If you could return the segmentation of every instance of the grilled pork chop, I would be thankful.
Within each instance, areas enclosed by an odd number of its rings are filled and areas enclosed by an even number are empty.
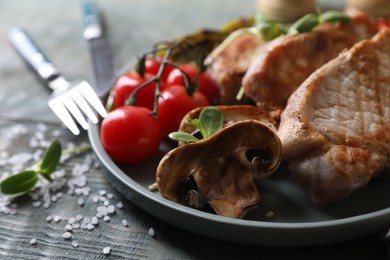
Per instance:
[[[278,133],[283,145],[284,157],[289,163],[289,167],[298,183],[314,202],[321,204],[333,203],[346,198],[355,190],[365,186],[372,178],[380,173],[389,166],[390,158],[390,28],[379,32],[372,39],[361,41],[313,73],[291,96],[285,109],[282,114]]]
[[[242,83],[247,96],[257,103],[262,102],[272,105],[278,105],[285,106],[287,101],[290,96],[310,74],[327,62],[335,57],[343,50],[352,46],[360,40],[370,38],[377,32],[377,28],[374,22],[366,16],[360,16],[352,19],[351,23],[345,24],[335,24],[325,23],[320,25],[312,32],[283,36],[279,37],[268,43],[260,47],[259,55],[252,63],[244,77]]]
[[[210,64],[209,72],[217,83],[220,91],[219,100],[219,104],[228,105],[247,103],[251,100],[246,99],[242,100],[237,100],[236,96],[241,86],[242,78],[248,69],[259,46],[265,43],[261,38],[251,34],[245,34],[235,39],[219,54],[214,57],[213,53],[205,60],[206,64]]]

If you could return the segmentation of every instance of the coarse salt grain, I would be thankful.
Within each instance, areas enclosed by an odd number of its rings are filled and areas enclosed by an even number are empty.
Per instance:
[[[53,222],[57,222],[56,223],[60,221],[61,221],[61,217],[57,215],[55,216],[54,216],[53,220],[55,221]]]
[[[72,231],[73,229],[72,225],[71,224],[67,224],[66,223],[65,228],[67,231]]]
[[[52,222],[50,221],[54,218],[52,217],[54,216],[50,215],[46,217],[46,221],[48,222]]]
[[[84,200],[81,198],[79,198],[77,202],[78,205],[80,206],[84,206]]]
[[[117,208],[122,209],[123,207],[123,203],[122,202],[118,202],[116,205]]]
[[[66,232],[62,234],[62,238],[66,239],[70,239],[72,237],[72,233],[68,232]]]
[[[35,245],[37,241],[36,238],[32,238],[29,243],[32,245]]]
[[[156,236],[155,235],[155,232],[153,228],[150,228],[148,232],[148,234],[152,237]]]
[[[126,227],[128,226],[128,224],[127,220],[123,219],[122,220],[122,225]]]
[[[96,225],[98,224],[98,218],[95,216],[93,216],[91,220],[91,224]]]
[[[111,253],[111,247],[106,246],[108,247],[103,248],[103,254],[107,255]]]
[[[73,240],[71,244],[72,244],[73,247],[78,247],[79,243],[77,241]]]
[[[70,217],[68,220],[69,225],[70,224],[74,224],[76,221],[77,220],[73,217]]]
[[[107,216],[104,216],[103,220],[106,222],[108,222],[112,219],[110,217],[106,215]]]

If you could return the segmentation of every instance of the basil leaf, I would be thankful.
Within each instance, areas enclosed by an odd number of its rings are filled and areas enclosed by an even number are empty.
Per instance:
[[[206,139],[217,132],[222,128],[223,122],[223,113],[218,109],[214,107],[207,107],[201,111],[199,118],[199,120],[203,128],[204,132],[203,138]]]
[[[24,193],[30,191],[36,184],[38,180],[38,173],[34,171],[24,171],[17,174],[13,175],[2,181],[0,185],[2,194],[6,194],[10,195],[13,194]]]
[[[45,176],[49,175],[56,170],[58,164],[62,153],[62,149],[61,144],[59,140],[54,140],[46,151],[42,160],[38,168],[38,172]]]
[[[195,142],[199,141],[199,139],[188,133],[182,132],[173,132],[168,135],[171,139],[176,141],[191,142]]]

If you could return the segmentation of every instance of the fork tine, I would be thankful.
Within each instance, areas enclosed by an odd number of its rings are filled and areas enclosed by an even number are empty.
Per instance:
[[[91,105],[103,118],[107,116],[107,112],[105,108],[94,90],[90,84],[85,81],[82,81],[78,86],[77,88],[79,91]]]
[[[70,131],[75,135],[81,134],[80,133],[80,131],[75,123],[73,119],[66,108],[62,102],[59,102],[59,100],[49,100],[48,104],[49,106],[52,110],[61,120]]]
[[[69,94],[75,102],[81,109],[81,111],[85,113],[90,120],[95,124],[98,123],[98,119],[95,114],[90,107],[84,97],[80,94],[79,89],[79,87],[75,87],[69,91]]]
[[[84,117],[77,106],[73,99],[70,96],[68,92],[66,93],[64,93],[54,99],[59,99],[57,100],[63,102],[65,106],[81,126],[82,128],[87,129],[88,129],[88,124]]]

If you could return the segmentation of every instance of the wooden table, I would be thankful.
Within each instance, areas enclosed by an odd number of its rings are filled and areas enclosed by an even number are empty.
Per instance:
[[[59,190],[47,192],[50,197],[38,197],[33,194],[22,196],[7,204],[4,197],[0,196],[0,259],[212,259],[387,259],[386,245],[368,238],[340,244],[306,248],[277,248],[249,246],[218,241],[181,230],[158,220],[131,204],[112,188],[99,168],[92,162],[87,163],[90,168],[85,171],[74,171],[91,158],[92,152],[70,158],[61,165],[59,174],[63,174],[65,182]],[[49,93],[28,69],[8,43],[6,33],[13,26],[22,26],[31,34],[46,53],[70,79],[90,79],[90,67],[87,46],[82,37],[83,24],[81,18],[80,2],[75,0],[48,0],[20,1],[0,0],[0,176],[18,170],[16,165],[10,165],[10,159],[20,161],[30,154],[37,154],[50,141],[58,136],[64,146],[68,143],[81,144],[89,141],[86,134],[76,137],[63,128],[46,104]],[[185,1],[173,0],[156,1],[150,0],[116,0],[102,1],[97,3],[103,10],[108,26],[108,33],[114,50],[116,66],[118,70],[133,60],[136,55],[150,49],[154,42],[167,39],[205,27],[217,27],[232,19],[253,14],[255,1],[212,0]],[[116,205],[115,212],[109,215],[111,220],[98,219],[98,225],[89,225],[101,205]],[[72,239],[62,237],[70,223],[77,222],[80,227],[73,225]],[[104,247],[111,247],[111,252],[107,255],[103,254]],[[149,234],[151,228],[155,231],[154,237]],[[32,165],[31,160],[25,165]]]

